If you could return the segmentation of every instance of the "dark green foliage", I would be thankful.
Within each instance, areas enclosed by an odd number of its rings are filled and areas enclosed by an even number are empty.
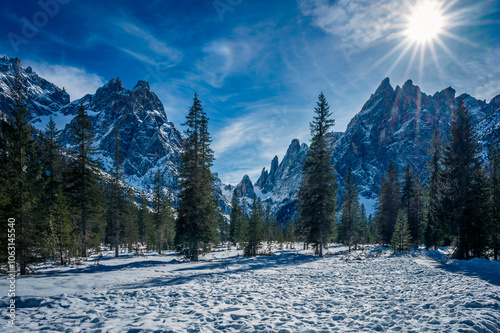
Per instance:
[[[33,133],[30,121],[31,114],[28,109],[27,95],[19,71],[18,71],[12,92],[13,97],[13,101],[9,103],[9,110],[12,116],[12,121],[6,144],[6,150],[8,153],[6,178],[7,200],[6,208],[8,213],[8,218],[16,218],[16,235],[17,249],[16,254],[18,257],[20,268],[20,274],[25,276],[31,249],[33,245],[34,235],[32,208],[36,195],[36,180],[40,174],[37,165],[32,134]]]
[[[455,258],[460,259],[468,259],[474,257],[481,257],[485,254],[487,234],[487,213],[485,205],[487,198],[485,176],[480,157],[480,149],[470,113],[461,101],[459,106],[454,115],[450,128],[450,135],[449,144],[444,151],[444,187],[443,204],[445,219],[450,231],[450,235],[455,241],[456,245]]]
[[[74,217],[79,221],[78,224],[80,228],[81,238],[80,243],[81,255],[85,257],[88,255],[87,250],[91,243],[99,247],[100,241],[100,235],[102,230],[103,189],[100,183],[99,173],[101,166],[100,162],[93,156],[99,152],[94,143],[94,136],[91,123],[88,114],[82,104],[73,124],[73,130],[71,138],[74,145],[72,152],[74,159],[70,162],[69,188]]]
[[[436,128],[431,141],[430,148],[430,158],[427,164],[428,179],[427,198],[427,206],[426,223],[424,236],[427,249],[436,249],[442,243],[444,236],[444,229],[442,207],[443,177],[442,154],[442,140],[437,128]]]
[[[244,236],[242,247],[243,247],[244,255],[249,256],[257,256],[263,239],[263,235],[264,213],[262,206],[261,200],[254,195],[253,203],[251,209],[250,215],[247,226],[245,231]]]
[[[327,134],[329,130],[334,124],[334,120],[330,119],[332,115],[323,93],[321,93],[315,109],[315,115],[313,120],[310,125],[312,140],[303,168],[304,175],[298,197],[299,205],[299,224],[301,227],[301,231],[306,242],[315,245],[319,256],[323,257],[323,248],[332,236],[335,217],[336,206],[336,196],[337,190],[333,167],[331,160],[332,149]]]
[[[359,217],[359,240],[360,244],[366,245],[367,244],[371,244],[374,242],[371,222],[369,220],[366,215],[366,210],[364,204],[361,204],[360,208]]]
[[[380,242],[388,245],[391,241],[392,235],[398,214],[400,205],[400,190],[399,177],[394,163],[390,162],[386,172],[382,179],[381,189],[379,195],[374,219],[377,227],[377,231]]]
[[[210,168],[213,163],[213,152],[210,148],[211,139],[208,130],[208,119],[196,94],[184,125],[187,125],[185,147],[181,157],[182,163],[179,172],[179,186],[180,190],[179,199],[178,217],[176,221],[176,230],[175,241],[178,252],[193,261],[197,261],[200,253],[205,253],[210,250],[210,246],[218,242],[219,235],[217,225],[217,203],[213,184],[214,180]]]
[[[493,251],[493,256],[495,260],[499,260],[500,250],[500,151],[498,143],[491,148],[489,153],[490,167],[490,173],[489,182],[490,194],[489,203],[491,220],[490,218],[490,234],[491,236],[490,245]]]
[[[170,236],[172,232],[173,218],[173,213],[169,198],[167,196],[164,191],[164,187],[165,187],[163,179],[159,170],[158,170],[153,183],[153,207],[154,225],[156,237],[156,244],[158,253],[160,254],[164,246],[164,238]]]
[[[352,247],[358,243],[360,238],[360,210],[357,186],[355,177],[352,173],[352,169],[349,167],[346,175],[344,187],[344,201],[341,210],[340,226],[339,235],[343,244],[349,247],[349,253]]]
[[[418,248],[420,237],[420,233],[423,216],[423,208],[424,204],[423,199],[423,191],[419,174],[414,173],[410,165],[408,164],[405,169],[403,177],[401,192],[401,208],[405,213],[409,226],[411,238],[411,243],[414,248]]]
[[[237,193],[236,189],[234,189],[232,195],[231,206],[230,223],[229,236],[229,240],[233,245],[237,246],[237,244],[241,244],[245,221],[245,215],[241,207],[241,203]]]
[[[405,253],[409,251],[411,246],[411,234],[409,228],[408,223],[405,212],[401,209],[398,214],[396,222],[391,240],[391,246],[395,253]]]
[[[120,237],[120,222],[123,221],[125,213],[125,192],[123,186],[124,175],[123,168],[123,161],[124,157],[122,152],[121,139],[119,132],[118,122],[115,122],[114,135],[114,146],[112,158],[113,160],[113,166],[111,172],[111,182],[109,186],[111,190],[111,195],[109,209],[111,209],[112,223],[115,233],[114,235],[115,257],[119,257]]]

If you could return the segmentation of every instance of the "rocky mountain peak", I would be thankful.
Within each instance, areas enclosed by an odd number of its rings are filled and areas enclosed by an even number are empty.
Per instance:
[[[148,82],[147,81],[139,80],[136,85],[133,89],[133,90],[137,90],[142,89],[150,90],[150,86]]]
[[[253,198],[255,194],[254,188],[252,183],[248,175],[244,175],[243,179],[242,180],[236,187],[236,192],[239,197],[244,197]]]
[[[386,78],[382,80],[378,88],[376,89],[375,94],[376,95],[387,90],[393,91],[393,89],[390,83],[390,80],[387,76]]]

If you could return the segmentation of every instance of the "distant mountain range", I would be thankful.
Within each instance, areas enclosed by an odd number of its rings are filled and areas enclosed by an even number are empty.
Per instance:
[[[462,99],[473,115],[481,144],[486,149],[493,134],[500,131],[500,94],[488,102],[478,100],[467,94],[456,96],[455,90],[449,87],[431,96],[424,93],[409,80],[401,87],[393,88],[386,77],[350,123],[344,133],[332,133],[333,154],[332,158],[340,191],[339,201],[342,200],[342,186],[348,167],[352,168],[357,180],[361,201],[365,203],[368,211],[373,211],[373,205],[377,196],[382,176],[390,161],[394,162],[401,173],[409,162],[414,170],[424,176],[430,140],[436,127],[445,138],[448,134],[452,111]],[[296,210],[296,199],[302,176],[301,170],[308,150],[307,145],[293,139],[282,161],[274,156],[269,170],[264,168],[253,189],[246,185],[247,192],[242,194],[248,196],[255,192],[275,208],[279,219],[284,221],[290,218]],[[248,179],[244,178],[242,182],[249,183]]]
[[[90,116],[106,170],[111,166],[113,130],[117,123],[123,143],[125,172],[128,184],[140,190],[149,189],[155,174],[159,169],[168,187],[175,188],[184,136],[168,118],[161,102],[145,81],[139,81],[132,90],[126,89],[119,78],[111,80],[93,94],[71,102],[66,91],[38,76],[30,67],[22,68],[21,61],[16,58],[0,57],[0,116],[9,117],[7,105],[18,67],[28,92],[34,127],[44,129],[51,116],[63,133],[63,144],[68,146],[71,126],[80,104],[84,105]],[[487,103],[466,94],[457,97],[454,89],[449,87],[431,96],[424,93],[409,80],[401,87],[393,88],[386,77],[350,122],[345,132],[331,132],[333,151],[332,159],[340,189],[349,166],[354,170],[361,198],[368,210],[372,210],[383,173],[390,161],[394,161],[401,172],[408,162],[421,175],[424,171],[431,136],[436,126],[443,135],[447,135],[452,112],[460,100],[464,101],[473,114],[482,145],[486,147],[493,133],[500,131],[500,94]],[[260,176],[255,183],[246,175],[236,187],[239,195],[250,199],[255,193],[272,206],[281,221],[291,218],[296,210],[296,199],[302,176],[301,172],[308,146],[294,138],[281,162],[275,155],[269,169],[263,168]],[[234,186],[223,184],[217,177],[216,184],[222,209],[228,214],[230,210],[229,202]]]

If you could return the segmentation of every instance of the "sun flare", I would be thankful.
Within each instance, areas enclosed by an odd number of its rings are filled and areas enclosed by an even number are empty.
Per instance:
[[[414,8],[413,12],[408,19],[408,26],[406,32],[407,36],[414,41],[424,43],[432,40],[437,37],[442,30],[443,24],[443,17],[439,7],[434,2],[427,2]]]

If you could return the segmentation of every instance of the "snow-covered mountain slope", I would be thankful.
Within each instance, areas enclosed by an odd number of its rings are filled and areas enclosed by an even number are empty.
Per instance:
[[[332,133],[333,152],[332,157],[340,190],[342,190],[343,178],[346,174],[348,167],[352,168],[357,180],[359,191],[363,202],[368,203],[373,211],[373,202],[378,192],[382,176],[390,161],[394,161],[401,173],[408,163],[422,175],[425,171],[425,165],[428,158],[428,150],[432,135],[436,127],[445,138],[448,133],[453,110],[458,106],[459,101],[463,100],[471,112],[477,125],[478,134],[484,148],[490,143],[493,136],[500,131],[500,96],[493,98],[490,103],[478,100],[466,93],[457,97],[454,89],[449,87],[431,96],[424,93],[409,80],[401,87],[393,88],[387,77],[381,83],[356,116],[352,119],[344,133]],[[270,172],[264,168],[256,184],[256,191],[260,191],[268,197],[267,202],[271,203],[281,220],[288,218],[295,212],[295,201],[302,177],[301,172],[307,148],[304,143],[301,147],[295,138],[283,160],[279,165],[277,156],[272,160]]]
[[[112,157],[114,146],[114,129],[117,124],[120,135],[124,161],[125,182],[139,190],[147,190],[151,187],[152,181],[159,169],[168,188],[174,189],[177,182],[177,175],[184,138],[182,134],[173,123],[169,121],[163,106],[156,94],[151,90],[148,82],[139,81],[132,90],[126,89],[119,78],[111,80],[93,94],[89,94],[70,103],[69,95],[62,89],[40,77],[29,68],[23,69],[20,59],[4,57],[0,59],[0,111],[9,116],[7,104],[12,95],[11,93],[18,69],[24,84],[27,88],[30,108],[33,118],[33,125],[43,131],[50,118],[54,119],[59,129],[63,130],[62,142],[67,148],[72,145],[71,138],[72,124],[81,104],[85,107],[90,117],[95,134],[96,144],[101,151],[100,157],[104,163],[105,171],[109,171],[112,164]],[[229,200],[219,191],[218,196],[223,211],[229,214]],[[216,186],[220,187],[220,180],[216,179]]]
[[[114,147],[114,128],[118,127],[124,159],[124,171],[128,178],[127,182],[136,187],[146,189],[151,183],[158,169],[168,186],[174,186],[182,149],[183,139],[181,132],[177,129],[173,123],[168,121],[163,105],[145,81],[139,81],[132,90],[125,89],[120,79],[111,79],[107,84],[97,90],[95,94],[86,96],[67,105],[60,112],[64,114],[76,114],[79,106],[83,104],[89,114],[96,136],[96,141],[102,153],[105,166],[110,167],[112,163],[112,154]],[[71,146],[71,130],[73,121],[65,127],[63,134],[63,142]]]
[[[29,98],[29,108],[35,120],[35,123],[39,121],[40,117],[53,115],[70,102],[70,97],[63,88],[61,89],[55,85],[40,77],[29,67],[25,69],[22,68],[21,62],[18,58],[0,57],[0,112],[6,115],[10,115],[8,104],[12,99],[12,91],[17,73],[19,72]]]

